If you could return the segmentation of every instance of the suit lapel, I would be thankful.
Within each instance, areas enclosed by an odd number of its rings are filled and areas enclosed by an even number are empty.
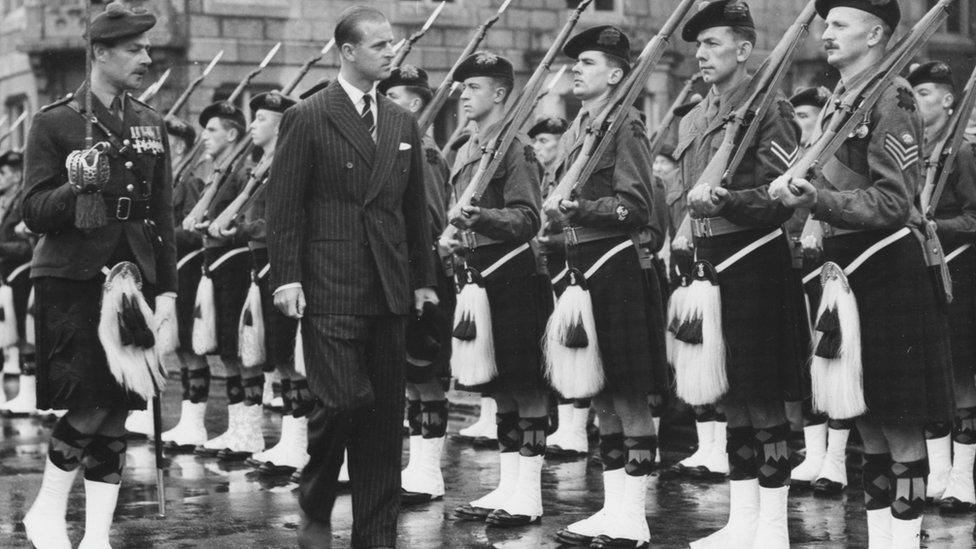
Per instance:
[[[403,116],[398,116],[391,101],[378,94],[377,101],[377,128],[376,159],[373,165],[373,169],[369,179],[365,202],[370,202],[378,195],[397,159],[399,142],[403,120]]]
[[[326,94],[327,107],[326,114],[332,120],[333,124],[345,137],[362,157],[372,167],[376,152],[376,145],[373,141],[359,115],[356,111],[349,97],[342,88],[338,81],[334,81],[327,89]]]

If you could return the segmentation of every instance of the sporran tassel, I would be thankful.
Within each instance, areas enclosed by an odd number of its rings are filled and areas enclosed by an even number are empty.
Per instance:
[[[196,355],[201,356],[214,353],[217,349],[217,338],[216,311],[214,299],[214,288],[212,278],[205,272],[197,288],[193,315],[192,342],[193,351]]]
[[[814,408],[827,414],[831,419],[849,419],[862,415],[866,410],[863,391],[863,376],[861,356],[861,339],[858,308],[855,297],[841,268],[833,262],[824,265],[821,277],[823,292],[818,312],[817,329],[814,343],[815,352],[811,362],[811,389]]]
[[[16,321],[13,292],[12,288],[7,283],[0,285],[0,348],[7,348],[17,344],[19,339]]]
[[[297,328],[295,341],[294,354],[294,364],[296,372],[297,373],[302,376],[307,376],[305,360],[304,355],[304,351],[301,322],[299,321]]]
[[[585,276],[577,269],[570,269],[567,273],[569,284],[559,298],[547,325],[544,339],[546,375],[552,386],[565,398],[588,398],[600,392],[605,384],[605,375],[597,337],[591,297],[585,283]]]
[[[247,297],[240,316],[238,331],[239,353],[243,367],[250,368],[262,366],[266,363],[265,330],[261,300],[260,289],[256,283],[252,282],[248,291]]]
[[[458,294],[454,317],[451,364],[453,374],[462,385],[479,385],[493,380],[497,375],[490,307],[481,275],[469,268],[463,273],[467,280]]]
[[[721,297],[717,274],[713,266],[701,260],[695,266],[695,277],[675,307],[674,316],[680,323],[674,338],[682,344],[680,352],[673,353],[676,390],[678,397],[692,405],[702,405],[715,404],[729,389],[726,367],[726,350],[722,328]]]

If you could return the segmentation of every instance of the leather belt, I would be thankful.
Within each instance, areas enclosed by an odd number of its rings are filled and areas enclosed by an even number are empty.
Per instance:
[[[708,218],[692,218],[691,223],[694,236],[698,238],[705,238],[747,231],[755,230],[759,227],[746,227],[735,224],[722,217],[712,217]]]
[[[824,222],[820,222],[822,233],[824,238],[828,238],[838,236],[863,232],[867,232],[867,229],[843,229],[834,227],[829,224]]]
[[[464,230],[459,233],[460,239],[464,247],[473,250],[482,247],[497,244],[504,243],[505,241],[493,239],[482,235],[471,230]]]
[[[123,221],[144,220],[149,216],[150,208],[150,201],[146,200],[137,200],[130,197],[123,196],[119,197],[103,196],[106,207],[106,213],[109,218]]]
[[[598,228],[580,227],[567,227],[563,230],[565,238],[567,244],[576,245],[614,238],[630,238],[630,234],[624,232],[619,230]]]

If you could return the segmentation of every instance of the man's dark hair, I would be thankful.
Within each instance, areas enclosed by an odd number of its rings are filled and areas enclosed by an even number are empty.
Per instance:
[[[222,117],[217,117],[218,120],[221,126],[225,131],[229,131],[232,129],[236,130],[236,135],[235,142],[239,141],[244,137],[245,133],[245,129],[238,125],[237,123],[230,119]]]
[[[382,12],[375,8],[362,6],[354,6],[345,10],[340,16],[334,32],[334,36],[337,47],[341,48],[345,44],[358,45],[364,37],[360,27],[363,22],[386,22],[387,18]]]
[[[420,98],[422,102],[422,108],[425,108],[429,104],[433,97],[433,93],[431,89],[427,87],[417,86],[404,86],[404,89],[410,93]]]
[[[740,26],[731,26],[731,31],[733,36],[736,40],[745,41],[755,46],[757,39],[757,32],[754,27]]]
[[[612,68],[617,68],[621,70],[625,79],[631,70],[630,64],[622,58],[615,55],[602,52],[600,52],[606,60],[607,64]]]
[[[508,78],[504,77],[496,76],[492,76],[491,79],[494,84],[495,85],[504,89],[505,93],[505,99],[507,100],[510,96],[514,88],[514,81]]]

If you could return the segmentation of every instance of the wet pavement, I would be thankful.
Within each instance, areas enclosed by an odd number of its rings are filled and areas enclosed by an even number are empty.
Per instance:
[[[174,456],[166,471],[167,518],[157,518],[154,462],[151,447],[144,441],[130,442],[125,475],[112,534],[113,547],[208,548],[293,548],[299,516],[294,486],[286,478],[268,479],[254,476],[246,464],[227,464],[191,456]],[[597,510],[602,504],[600,469],[583,461],[547,461],[542,480],[545,515],[541,525],[505,530],[453,519],[453,508],[481,496],[497,482],[497,452],[451,441],[446,445],[443,463],[447,493],[445,500],[403,510],[399,526],[400,548],[548,548],[561,546],[552,538],[559,529]],[[46,441],[52,424],[36,418],[4,418],[0,440],[0,548],[28,547],[20,522],[38,488],[45,459]],[[681,547],[725,524],[728,492],[724,482],[653,479],[646,508],[654,547]],[[790,494],[789,523],[793,547],[866,547],[866,526],[861,498],[859,471],[854,470],[847,493],[835,499],[814,498],[809,492]],[[973,515],[949,519],[932,510],[927,513],[923,526],[928,537],[923,546],[945,548],[973,547]],[[351,523],[350,498],[346,493],[336,503],[333,526],[334,547],[349,547]],[[84,496],[80,478],[72,491],[67,518],[71,540],[77,544],[84,533]],[[689,453],[691,426],[664,432],[664,462],[671,463]],[[222,384],[215,379],[207,422],[211,435],[221,431],[226,424]],[[459,395],[461,404],[453,407],[449,433],[473,421],[471,404],[478,401],[470,395]],[[164,403],[164,428],[176,423],[179,404],[179,384],[170,383]],[[265,434],[268,445],[275,443],[280,427],[280,414],[265,412]],[[854,453],[851,462],[861,459]]]

